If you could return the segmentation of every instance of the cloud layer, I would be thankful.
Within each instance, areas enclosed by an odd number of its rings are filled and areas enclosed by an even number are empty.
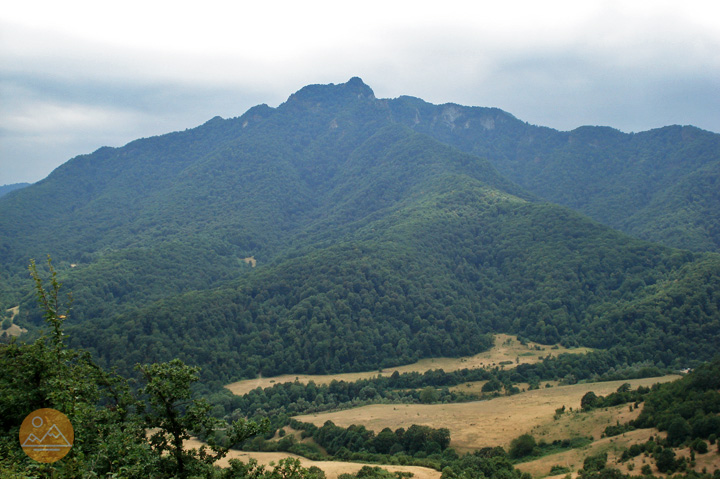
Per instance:
[[[261,102],[275,106],[307,83],[339,83],[360,75],[379,97],[416,96],[432,102],[499,107],[526,121],[565,130],[584,125],[609,125],[625,131],[639,131],[671,124],[690,124],[720,132],[720,26],[720,7],[709,1],[666,2],[551,1],[547,2],[508,1],[490,8],[485,2],[368,2],[350,5],[339,2],[267,2],[249,7],[245,2],[208,1],[203,3],[130,1],[114,4],[93,1],[45,2],[27,0],[0,14],[0,184],[39,180],[70,157],[107,145],[120,146],[134,139],[196,126],[216,115],[232,117]]]

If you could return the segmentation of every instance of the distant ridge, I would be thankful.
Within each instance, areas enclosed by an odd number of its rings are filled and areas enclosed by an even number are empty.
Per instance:
[[[1,197],[12,191],[13,191],[24,188],[31,185],[29,184],[31,183],[15,183],[17,184],[12,184],[4,185],[0,186],[0,197]]]
[[[388,101],[395,120],[446,143],[489,160],[501,174],[533,193],[552,202],[570,207],[603,223],[637,237],[675,247],[701,251],[720,251],[720,150],[720,135],[690,126],[670,126],[639,133],[626,134],[612,128],[584,126],[568,132],[530,125],[499,109],[461,106],[455,104],[433,105],[411,96]]]

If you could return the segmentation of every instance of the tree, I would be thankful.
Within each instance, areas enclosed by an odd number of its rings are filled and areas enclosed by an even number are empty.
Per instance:
[[[227,447],[263,430],[267,424],[239,421],[230,426],[210,415],[208,402],[190,400],[190,386],[197,378],[198,369],[189,367],[177,360],[162,364],[153,364],[139,367],[146,382],[139,400],[125,379],[105,372],[94,363],[86,351],[67,348],[63,326],[71,308],[61,305],[59,291],[61,285],[49,258],[50,288],[46,289],[34,262],[30,266],[30,271],[45,319],[52,329],[49,336],[42,335],[32,344],[0,344],[0,477],[21,476],[68,478],[81,477],[186,477],[190,475],[208,477],[215,475],[214,462],[227,453]],[[34,410],[48,407],[57,409],[68,417],[75,431],[75,441],[68,455],[56,464],[37,464],[24,454],[17,439],[20,425],[25,416]],[[190,433],[207,436],[208,447],[182,452],[182,442]],[[227,446],[216,444],[214,432],[220,428],[225,429]],[[146,434],[149,429],[151,433],[149,441]]]
[[[663,448],[660,452],[655,455],[658,471],[663,473],[670,472],[674,472],[677,467],[677,462],[675,459],[675,454],[673,450],[669,448]]]
[[[426,386],[420,393],[420,398],[421,402],[427,404],[436,402],[438,398],[438,393],[435,388],[431,386]]]
[[[589,410],[593,408],[597,403],[598,399],[597,395],[593,391],[589,391],[582,397],[581,402],[581,408],[584,410]]]
[[[583,470],[587,473],[595,472],[599,471],[603,469],[607,466],[607,453],[602,453],[600,454],[586,457],[583,464]]]
[[[528,434],[524,434],[512,440],[510,446],[509,453],[510,457],[517,459],[525,457],[532,454],[536,446],[536,441],[532,435]]]
[[[482,392],[492,392],[499,391],[503,386],[502,382],[501,382],[495,377],[494,377],[486,383],[481,388]]]
[[[704,454],[708,452],[708,447],[707,443],[703,440],[699,438],[696,438],[691,444],[691,448],[695,451],[700,454]]]
[[[302,467],[298,459],[289,457],[284,459],[279,460],[277,465],[271,470],[267,470],[265,465],[258,465],[257,460],[251,458],[246,464],[234,458],[229,461],[230,467],[226,469],[219,474],[218,479],[236,479],[240,478],[255,479],[325,479],[325,473],[314,465],[308,469]]]
[[[214,433],[219,428],[227,425],[210,414],[211,405],[206,400],[191,400],[191,384],[198,380],[199,368],[187,366],[179,358],[166,363],[137,366],[146,381],[146,386],[141,390],[148,400],[141,410],[146,428],[157,430],[149,436],[150,444],[155,453],[160,456],[160,463],[163,471],[171,477],[185,477],[190,474],[197,474],[197,469],[203,470],[225,456],[229,449],[216,443]],[[234,445],[268,429],[267,420],[260,424],[239,420],[232,424],[228,436],[228,443]],[[206,436],[209,447],[202,446],[199,451],[184,449],[184,442],[190,438],[191,434]]]
[[[679,446],[691,435],[692,429],[686,420],[679,416],[676,416],[670,423],[667,430],[667,437],[668,443],[672,446]]]
[[[77,477],[90,470],[102,475],[115,473],[121,468],[127,475],[148,476],[152,461],[144,440],[144,429],[132,418],[133,400],[123,379],[105,372],[94,363],[87,351],[66,348],[63,326],[71,308],[60,303],[60,285],[49,257],[48,268],[51,280],[48,290],[33,260],[29,266],[30,274],[35,284],[35,291],[44,313],[46,323],[51,327],[50,337],[42,335],[32,344],[12,343],[0,346],[0,427],[0,446],[16,472],[32,470],[36,474],[58,477]],[[71,422],[75,431],[75,442],[70,452],[60,463],[39,465],[28,459],[18,446],[17,433],[24,416],[39,408],[52,408],[63,412]],[[5,477],[5,463],[0,460],[0,476]]]
[[[52,265],[52,261],[49,255],[47,262],[50,275],[50,279],[51,289],[46,290],[41,277],[38,273],[35,261],[31,260],[29,268],[31,276],[35,283],[35,288],[38,300],[44,312],[44,317],[46,321],[53,329],[51,339],[54,346],[60,350],[64,345],[64,339],[63,325],[71,310],[72,299],[72,295],[68,293],[68,299],[67,304],[64,308],[64,313],[61,314],[62,307],[59,297],[60,288],[62,284],[57,281],[57,273]]]

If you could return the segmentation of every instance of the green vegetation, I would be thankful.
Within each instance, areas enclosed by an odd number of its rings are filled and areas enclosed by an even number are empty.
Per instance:
[[[718,197],[720,166],[720,135],[690,126],[671,126],[634,134],[626,134],[611,128],[586,126],[567,132],[529,125],[498,109],[429,104],[417,98],[401,97],[388,103],[395,120],[441,141],[489,160],[501,174],[531,192],[549,201],[569,207],[603,223],[635,236],[670,246],[698,251],[720,251],[720,201]]]
[[[490,347],[492,332],[513,333],[543,343],[587,346],[608,351],[592,369],[596,375],[642,363],[659,368],[692,366],[709,359],[720,335],[717,324],[720,289],[720,256],[673,250],[629,238],[567,209],[542,202],[498,174],[488,162],[429,137],[421,127],[433,108],[402,98],[396,103],[378,101],[359,79],[345,84],[304,88],[275,110],[261,105],[230,121],[216,118],[195,129],[136,141],[121,148],[105,148],[69,161],[43,181],[0,198],[0,302],[22,305],[16,322],[29,330],[28,341],[43,325],[41,314],[25,291],[23,266],[30,258],[53,254],[59,277],[74,294],[73,317],[65,326],[71,347],[87,349],[98,363],[128,376],[135,374],[134,365],[176,359],[200,368],[205,385],[284,373],[335,373],[391,367],[429,357],[473,355]],[[625,145],[622,133],[584,128],[558,140],[550,130],[537,133],[556,149],[574,151],[587,144]],[[658,144],[681,138],[685,155],[715,138],[690,130],[678,136],[672,128],[665,137],[658,132],[627,140],[647,156]],[[525,133],[512,135],[513,118],[494,110],[495,129],[485,129],[495,148],[527,147]],[[399,105],[407,103],[407,113],[418,111],[422,120],[415,131],[402,125]],[[489,153],[471,143],[455,145],[475,154]],[[254,268],[243,261],[252,255],[258,262]]]
[[[11,192],[12,191],[23,188],[29,186],[29,183],[17,183],[13,184],[5,185],[0,186],[0,197],[5,195]]]
[[[531,460],[547,455],[554,454],[571,449],[579,448],[583,448],[592,443],[592,437],[577,437],[570,439],[556,440],[551,443],[542,440],[538,442],[531,434],[524,434],[511,441],[508,455],[516,462],[523,462]]]
[[[394,474],[390,473],[387,471],[378,467],[368,466],[364,466],[355,474],[350,474],[346,473],[338,476],[338,479],[359,479],[363,478],[370,479],[401,479],[409,477],[413,477],[411,473],[406,473],[398,472]]]
[[[617,404],[622,402],[643,402],[643,409],[638,418],[624,425],[613,426],[610,432],[634,429],[654,427],[667,432],[667,437],[663,439],[656,437],[643,444],[635,444],[624,451],[621,457],[623,461],[644,454],[654,457],[659,472],[685,471],[685,457],[678,459],[673,449],[682,446],[689,446],[693,454],[705,454],[708,450],[707,442],[714,443],[720,431],[720,357],[702,365],[680,380],[669,383],[654,385],[651,391],[644,388],[636,391],[623,390],[598,400],[598,407]],[[606,429],[606,435],[610,435]]]
[[[669,445],[676,446],[698,438],[709,439],[711,435],[720,435],[720,366],[720,357],[711,362],[700,366],[681,380],[654,388],[652,392],[646,396],[643,409],[640,415],[633,423],[635,428],[656,427],[662,431],[667,431],[667,440]]]
[[[21,305],[15,323],[30,330],[20,343],[0,334],[0,467],[7,476],[34,468],[16,445],[19,422],[33,409],[52,406],[67,412],[78,433],[73,451],[60,465],[39,467],[32,474],[72,477],[88,474],[140,477],[322,477],[289,459],[272,468],[234,462],[225,472],[212,466],[234,444],[298,452],[373,461],[408,461],[439,469],[445,479],[479,477],[522,478],[511,462],[577,445],[535,442],[533,436],[519,438],[508,453],[497,447],[457,457],[443,431],[416,426],[400,431],[295,425],[315,441],[314,447],[287,435],[278,441],[248,437],[289,425],[291,415],[378,402],[457,402],[475,398],[449,389],[466,381],[485,381],[484,394],[513,394],[522,381],[536,389],[543,380],[578,381],[656,376],[671,368],[696,367],[680,384],[583,398],[583,410],[644,401],[644,411],[634,423],[607,427],[606,436],[650,425],[668,432],[668,439],[641,447],[666,471],[686,470],[671,448],[687,444],[698,455],[720,435],[717,361],[708,364],[720,341],[720,255],[702,251],[719,251],[718,136],[690,127],[669,127],[629,136],[608,128],[581,128],[568,133],[529,126],[498,110],[431,105],[408,97],[380,102],[358,78],[345,84],[305,87],[276,109],[261,105],[232,120],[213,119],[200,127],[75,157],[42,181],[0,197],[0,305]],[[277,385],[236,399],[220,387],[228,381],[287,373],[325,373],[376,370],[432,357],[471,355],[490,348],[494,332],[516,333],[525,341],[596,348],[590,355],[567,355],[509,369],[402,374],[351,383]],[[582,477],[618,478],[622,476],[597,457],[583,467]],[[27,261],[51,253],[56,263],[31,268],[41,307],[27,291]],[[565,207],[635,235],[691,250],[677,250],[626,236]],[[184,451],[180,443],[191,434],[200,435],[209,445],[200,451]],[[58,296],[61,281],[73,295],[71,316]],[[355,477],[384,477],[388,474],[368,466]],[[50,278],[49,291],[41,283],[42,267]]]
[[[9,344],[0,346],[0,448],[0,476],[24,477],[35,476],[65,478],[101,476],[177,478],[194,477],[221,477],[212,464],[228,453],[228,447],[213,442],[212,433],[222,427],[228,445],[238,443],[262,431],[265,426],[239,420],[229,426],[208,415],[209,404],[202,400],[191,400],[191,384],[197,380],[197,370],[177,361],[142,366],[144,388],[134,392],[125,379],[99,369],[86,352],[65,347],[64,327],[68,309],[61,306],[59,282],[49,261],[50,287],[47,291],[33,263],[30,268],[50,332],[28,345]],[[57,463],[42,464],[30,459],[20,448],[18,433],[23,419],[34,410],[48,407],[56,409],[67,415],[75,431],[74,444],[69,454]],[[210,436],[209,445],[198,450],[184,450],[181,442],[197,432]],[[154,427],[148,438],[145,432]]]
[[[533,454],[537,446],[535,439],[531,434],[524,434],[511,441],[509,453],[511,458],[520,459]]]
[[[586,473],[591,473],[599,471],[605,469],[607,466],[607,453],[600,453],[600,454],[589,456],[584,459],[583,466],[583,471]]]

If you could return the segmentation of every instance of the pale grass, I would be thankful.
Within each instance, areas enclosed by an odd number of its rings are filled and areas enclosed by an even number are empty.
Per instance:
[[[14,319],[19,313],[19,306],[7,309],[7,311],[12,313],[12,316],[10,318],[13,323],[7,330],[0,331],[0,336],[4,331],[10,336],[19,336],[22,334],[27,332],[27,329],[18,327],[20,326],[14,324]]]
[[[250,256],[243,259],[243,261],[247,264],[249,264],[252,268],[256,267],[257,262],[254,256]]]
[[[570,450],[542,457],[535,460],[517,464],[516,468],[524,472],[530,473],[533,477],[538,478],[548,476],[553,465],[558,465],[569,468],[575,473],[582,468],[584,460],[587,456],[608,453],[608,466],[623,470],[627,473],[627,464],[621,464],[619,460],[623,450],[633,444],[646,442],[651,437],[659,434],[656,429],[641,429],[628,432],[621,435],[612,437],[600,438],[583,448]],[[642,465],[638,457],[638,465],[633,474],[638,474]],[[597,415],[600,411],[594,411],[590,413],[582,413],[591,416]],[[590,419],[591,423],[603,422]]]
[[[365,465],[376,466],[383,468],[391,472],[399,471],[412,473],[414,479],[439,479],[442,474],[438,471],[425,467],[375,464],[367,464],[338,461],[314,461],[294,454],[281,452],[250,452],[231,450],[226,457],[215,464],[221,467],[228,467],[230,459],[237,459],[242,462],[247,463],[252,458],[256,459],[260,465],[273,465],[278,463],[282,459],[289,457],[298,459],[305,468],[316,466],[325,472],[327,479],[336,479],[340,474],[347,473],[355,473]],[[199,449],[204,443],[192,437],[190,440],[185,441],[185,447],[188,449]]]
[[[442,369],[447,372],[457,371],[463,369],[492,368],[511,369],[520,364],[534,364],[548,356],[556,356],[563,353],[582,354],[589,352],[590,348],[576,348],[568,349],[558,345],[553,346],[530,342],[526,345],[521,345],[516,336],[504,334],[495,335],[494,347],[487,351],[470,357],[454,358],[436,358],[424,359],[412,364],[373,371],[327,375],[312,375],[300,374],[271,377],[261,377],[256,379],[239,381],[224,386],[236,395],[243,395],[258,387],[263,388],[271,387],[275,384],[292,382],[297,381],[304,384],[314,381],[317,385],[328,384],[334,380],[352,382],[359,380],[391,375],[395,370],[400,373],[411,372],[419,372],[423,373],[429,370]]]
[[[461,453],[498,445],[507,448],[513,439],[523,434],[539,431],[546,427],[548,440],[553,430],[549,425],[555,422],[553,418],[556,410],[563,407],[578,409],[583,395],[590,391],[600,395],[606,395],[617,390],[619,386],[627,382],[634,388],[675,380],[680,376],[667,376],[660,378],[649,378],[635,380],[580,384],[529,391],[511,396],[504,396],[488,400],[465,403],[421,405],[378,404],[340,411],[297,416],[298,420],[321,426],[329,420],[341,427],[347,427],[353,424],[362,425],[377,433],[386,427],[395,430],[401,427],[406,429],[414,424],[429,426],[435,428],[449,428],[452,440],[451,446]],[[597,426],[584,432],[585,428],[578,426],[577,435],[599,434]],[[572,431],[568,430],[564,438],[570,437]]]

